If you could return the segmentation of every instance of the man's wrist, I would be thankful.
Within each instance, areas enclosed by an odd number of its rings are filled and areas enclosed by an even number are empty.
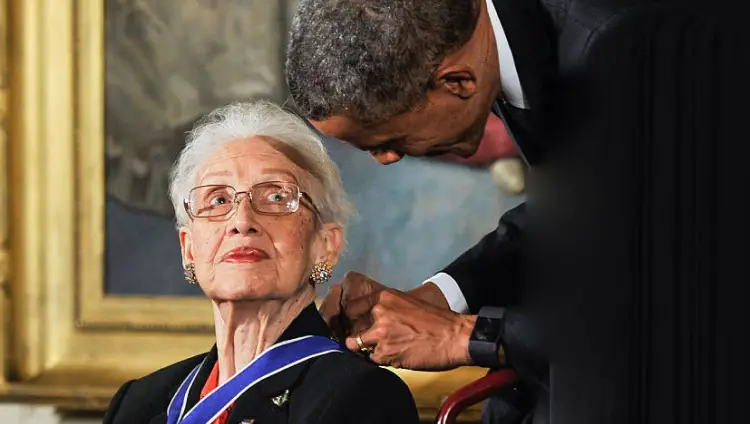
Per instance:
[[[458,366],[474,365],[469,350],[469,345],[472,332],[475,325],[477,316],[475,315],[458,315],[455,340],[458,341],[451,344],[454,346],[454,351],[452,356],[457,367]]]
[[[424,301],[442,309],[450,310],[450,306],[443,293],[437,285],[429,281],[409,291],[410,294]]]

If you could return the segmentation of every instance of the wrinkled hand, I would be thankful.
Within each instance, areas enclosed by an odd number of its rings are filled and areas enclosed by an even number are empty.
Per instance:
[[[347,333],[346,344],[349,350],[360,352],[357,336],[361,337],[364,346],[374,348],[368,357],[377,364],[416,370],[444,370],[470,364],[468,352],[468,343],[474,322],[474,317],[460,315],[448,310],[437,307],[412,295],[388,288],[361,274],[352,272],[346,276],[340,285],[334,286],[321,307],[321,312],[332,327],[340,326]],[[346,318],[344,325],[340,325],[342,316]]]

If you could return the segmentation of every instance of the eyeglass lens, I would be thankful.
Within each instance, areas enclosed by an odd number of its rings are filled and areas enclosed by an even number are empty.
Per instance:
[[[300,189],[294,184],[281,182],[268,182],[253,186],[250,190],[250,199],[253,209],[260,213],[273,214],[284,214],[294,212],[299,208]],[[231,212],[239,200],[237,196],[244,192],[237,192],[233,187],[224,185],[198,186],[192,190],[188,199],[191,215],[198,217],[213,217],[225,215]]]

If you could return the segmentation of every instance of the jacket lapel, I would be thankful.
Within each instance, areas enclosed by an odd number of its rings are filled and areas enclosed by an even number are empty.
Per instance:
[[[192,385],[189,391],[185,409],[186,411],[195,406],[200,397],[201,390],[205,384],[213,366],[217,359],[217,352],[215,344],[205,357],[200,364],[200,368]],[[166,408],[164,411],[150,419],[148,424],[166,424],[168,416]],[[178,382],[167,395],[170,402],[184,380]],[[184,378],[188,378],[187,377],[192,368],[190,368]]]
[[[556,67],[556,62],[552,42],[554,35],[550,26],[544,24],[544,14],[537,0],[492,0],[509,43],[522,87],[530,106],[530,110],[522,110],[514,107],[500,98],[492,110],[504,121],[514,143],[528,164],[533,164],[538,162],[542,153],[542,141],[544,137],[542,133],[542,120],[547,107],[545,99],[550,97],[550,86]]]
[[[211,349],[202,363],[194,381],[188,392],[186,407],[186,412],[197,404],[200,399],[200,395],[217,360],[218,354],[216,344]]]
[[[532,110],[542,108],[545,89],[556,68],[556,60],[553,49],[554,29],[544,23],[545,13],[538,1],[530,0],[493,0],[498,17],[501,22],[511,50],[521,84]]]
[[[189,361],[196,360],[190,365],[185,367],[185,375],[181,377],[175,377],[179,379],[174,382],[172,388],[167,394],[167,404],[171,401],[184,380],[188,376],[195,366],[201,364],[201,367],[191,388],[199,387],[196,395],[188,396],[188,401],[186,406],[186,410],[193,406],[199,397],[200,391],[204,384],[217,357],[215,345],[207,354],[199,355],[194,358],[190,358]],[[166,405],[164,410],[150,419],[147,424],[166,424],[168,415]]]
[[[539,130],[531,129],[528,119],[532,112],[516,108],[502,99],[498,99],[493,105],[492,112],[500,118],[504,123],[511,140],[525,162],[527,166],[539,163],[542,153],[540,144],[534,141],[538,138],[542,138],[539,134]]]

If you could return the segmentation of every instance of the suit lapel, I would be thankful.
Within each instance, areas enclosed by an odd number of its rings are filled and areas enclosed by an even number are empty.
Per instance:
[[[542,120],[547,106],[544,100],[550,96],[550,84],[556,68],[556,61],[553,51],[553,35],[549,26],[544,24],[544,15],[537,0],[492,0],[511,49],[521,84],[530,106],[530,110],[520,110],[499,98],[492,111],[502,118],[514,142],[528,165],[539,162],[543,147]]]
[[[200,399],[201,392],[206,383],[217,360],[218,354],[216,345],[214,345],[202,363],[194,381],[188,392],[186,407],[186,411],[189,410],[197,404]]]
[[[504,123],[512,141],[518,151],[521,155],[527,166],[538,163],[542,153],[539,143],[534,142],[539,135],[532,135],[533,133],[529,131],[530,125],[527,118],[532,113],[514,107],[504,100],[500,99],[493,104],[492,112],[499,116]]]
[[[532,110],[543,107],[543,94],[546,90],[545,86],[554,72],[556,65],[553,49],[554,34],[549,26],[544,24],[544,14],[537,0],[492,0],[511,49],[522,87]]]
[[[167,395],[167,404],[171,401],[184,380],[197,365],[201,364],[201,368],[198,373],[191,389],[195,389],[195,385],[199,387],[197,396],[199,396],[200,391],[209,375],[205,372],[206,366],[209,373],[216,360],[216,347],[214,346],[207,354],[199,355],[188,360],[194,363],[185,366],[185,375],[181,377],[177,376],[178,380],[174,381]],[[165,406],[164,410],[150,419],[147,424],[165,424],[167,421],[167,407]],[[190,401],[191,396],[188,396],[188,403],[185,409],[188,409],[194,405],[197,400]],[[196,396],[191,397],[197,399]]]
[[[205,357],[199,364],[201,366],[189,391],[185,408],[186,411],[193,407],[198,401],[200,397],[200,393],[207,380],[213,366],[217,359],[217,352],[215,344]],[[163,412],[153,417],[149,420],[149,424],[166,424],[168,416],[166,408]],[[187,373],[171,390],[168,394],[168,399],[171,401],[182,383],[189,373],[194,368],[190,368]]]

